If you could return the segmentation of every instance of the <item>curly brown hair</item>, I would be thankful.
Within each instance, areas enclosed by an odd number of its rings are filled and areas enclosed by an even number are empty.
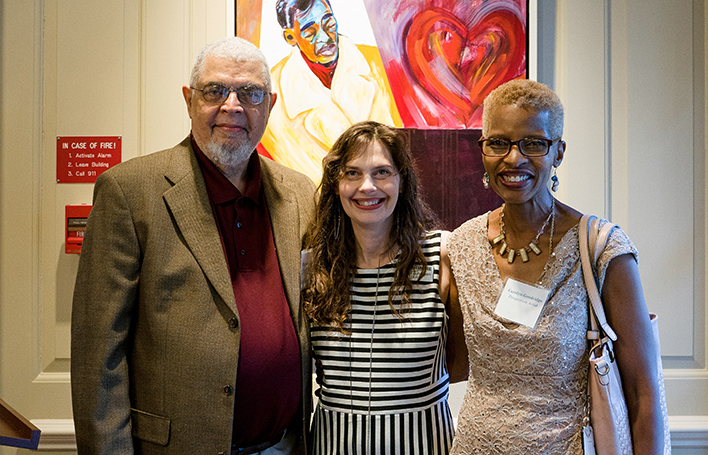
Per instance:
[[[400,176],[400,194],[393,214],[394,220],[389,237],[390,245],[396,244],[400,247],[393,284],[389,292],[389,304],[393,313],[402,318],[402,311],[409,302],[408,290],[412,288],[411,274],[416,264],[421,266],[419,280],[425,273],[427,262],[422,251],[421,243],[427,231],[434,226],[434,216],[419,194],[418,181],[411,155],[402,137],[391,127],[372,121],[354,124],[340,136],[323,160],[323,174],[319,189],[320,193],[315,219],[306,236],[305,247],[310,250],[303,294],[304,310],[313,323],[318,325],[335,326],[342,332],[346,333],[345,325],[350,313],[350,286],[356,267],[356,241],[349,217],[344,213],[338,193],[339,184],[342,178],[345,165],[365,150],[369,144],[376,141],[387,149]],[[394,300],[400,302],[397,309]]]

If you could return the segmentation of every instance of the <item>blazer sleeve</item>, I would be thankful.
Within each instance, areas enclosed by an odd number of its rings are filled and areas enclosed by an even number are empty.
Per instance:
[[[93,209],[90,214],[81,254],[73,297],[71,355],[72,399],[78,449],[78,454],[134,454],[131,431],[128,364],[129,336],[138,297],[140,262],[140,246],[128,204],[120,184],[111,172],[106,172],[97,179],[94,191]]]

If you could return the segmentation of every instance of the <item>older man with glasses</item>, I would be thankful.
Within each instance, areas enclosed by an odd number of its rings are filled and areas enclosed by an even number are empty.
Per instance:
[[[303,234],[313,215],[315,186],[307,177],[253,153],[262,136],[277,95],[271,92],[270,71],[263,55],[254,45],[238,38],[227,38],[206,46],[196,59],[189,85],[182,88],[192,126],[191,134],[174,148],[128,161],[102,174],[97,180],[75,288],[72,324],[72,393],[79,454],[275,454],[306,453],[304,433],[309,423],[311,388],[311,364],[308,328],[299,305],[300,251]]]

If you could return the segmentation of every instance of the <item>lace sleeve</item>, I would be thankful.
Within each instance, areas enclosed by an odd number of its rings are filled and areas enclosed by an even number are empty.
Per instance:
[[[618,256],[625,254],[632,254],[637,261],[638,259],[638,252],[636,248],[625,232],[618,226],[612,230],[605,248],[598,259],[597,270],[599,285],[599,289],[602,289],[607,269],[611,260]],[[609,222],[601,219],[600,227]]]

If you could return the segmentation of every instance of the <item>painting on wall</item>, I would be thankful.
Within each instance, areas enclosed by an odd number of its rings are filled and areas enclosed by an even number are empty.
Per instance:
[[[404,126],[410,128],[481,128],[481,107],[484,97],[501,83],[513,79],[527,77],[527,41],[526,37],[527,11],[526,0],[463,1],[455,0],[365,0],[377,42]]]
[[[317,183],[321,175],[321,161],[341,133],[354,123],[365,120],[374,120],[403,129],[408,140],[415,140],[421,179],[427,199],[448,228],[498,203],[497,199],[485,193],[479,180],[463,182],[459,178],[444,182],[438,179],[443,163],[458,162],[449,171],[453,173],[464,168],[470,176],[483,173],[475,138],[479,136],[482,100],[493,88],[508,80],[527,77],[527,0],[236,0],[236,34],[253,42],[263,50],[270,64],[274,90],[278,97],[258,152],[305,174]],[[465,198],[452,185],[466,185]],[[446,132],[425,134],[424,130],[451,130]],[[435,148],[428,151],[420,146],[425,144]]]

